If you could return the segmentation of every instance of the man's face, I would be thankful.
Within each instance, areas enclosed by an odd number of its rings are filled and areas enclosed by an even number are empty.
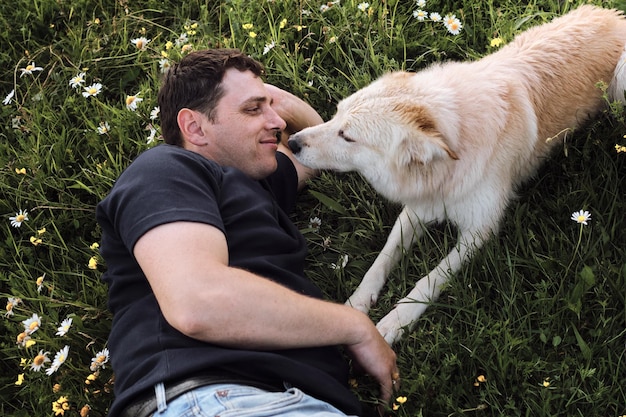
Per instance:
[[[222,83],[224,94],[218,103],[215,120],[212,122],[206,119],[203,124],[206,134],[210,137],[209,144],[199,152],[223,166],[229,166],[237,168],[256,180],[264,178],[276,170],[277,133],[286,128],[286,122],[271,108],[271,98],[261,79],[249,71],[242,72],[236,69],[232,68],[226,71]]]

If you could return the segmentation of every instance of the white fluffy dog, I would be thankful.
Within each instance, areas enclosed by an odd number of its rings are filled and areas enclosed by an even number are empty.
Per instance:
[[[608,83],[611,98],[623,100],[626,83],[625,59],[626,21],[621,12],[585,5],[550,22],[523,32],[502,49],[477,61],[437,64],[416,73],[398,72],[388,74],[339,102],[335,116],[326,123],[306,129],[290,137],[289,146],[300,162],[312,168],[359,172],[382,196],[405,205],[383,249],[347,303],[366,313],[376,300],[391,269],[427,224],[447,219],[457,226],[459,234],[455,248],[376,325],[389,344],[394,343],[438,296],[441,287],[488,237],[495,232],[516,187],[531,176],[567,133],[598,113],[605,105],[598,82]]]

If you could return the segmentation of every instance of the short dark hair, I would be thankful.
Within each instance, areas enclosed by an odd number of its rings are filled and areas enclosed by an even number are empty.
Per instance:
[[[262,64],[237,49],[209,49],[189,53],[177,63],[171,66],[165,75],[157,97],[160,110],[161,132],[166,143],[182,146],[182,137],[177,121],[178,112],[183,108],[200,111],[206,115],[210,120],[214,120],[216,107],[224,92],[221,84],[226,70],[233,68],[243,71],[250,71],[260,77],[264,74],[264,68]]]

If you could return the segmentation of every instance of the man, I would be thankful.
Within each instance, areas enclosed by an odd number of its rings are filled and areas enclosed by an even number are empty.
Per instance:
[[[101,252],[109,268],[103,277],[109,286],[109,306],[115,317],[108,343],[115,375],[115,398],[109,416],[179,416],[197,409],[208,415],[247,415],[316,416],[361,415],[360,404],[347,386],[348,368],[338,347],[342,345],[357,365],[380,383],[382,400],[388,401],[399,381],[396,357],[367,316],[347,306],[322,300],[321,292],[304,276],[306,242],[285,213],[293,207],[296,190],[313,173],[293,160],[279,137],[322,121],[318,114],[300,99],[262,81],[263,66],[236,50],[218,49],[191,53],[168,71],[158,96],[164,144],[144,152],[124,171],[109,194],[97,207],[97,218],[103,230]]]

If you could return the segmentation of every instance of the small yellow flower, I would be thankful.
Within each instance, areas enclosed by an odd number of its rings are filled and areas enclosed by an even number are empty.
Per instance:
[[[286,27],[287,23],[287,19],[285,18],[282,20],[281,21],[279,25],[279,28],[282,29],[285,27]]]
[[[64,412],[69,410],[70,408],[69,402],[67,397],[61,396],[60,398],[52,403],[52,409],[55,413],[55,416],[62,415],[64,415]]]
[[[617,153],[619,153],[626,152],[626,146],[623,146],[616,144],[615,147]]]
[[[542,385],[547,388],[548,387],[551,385],[549,379],[550,378],[545,378],[542,384]]]
[[[190,52],[193,48],[194,47],[190,44],[186,44],[182,46],[181,51],[183,53]]]
[[[86,379],[85,378],[85,383],[86,385],[90,385],[91,383],[97,379],[97,373],[93,373],[89,375],[88,375]]]
[[[161,56],[165,58],[168,58],[169,56],[168,52],[164,50],[165,51],[161,51]]]
[[[16,174],[25,175],[26,173],[26,168],[15,168],[15,170]]]
[[[98,25],[102,22],[101,21],[100,19],[96,17],[93,22],[94,24]]]
[[[484,375],[480,375],[477,377],[477,381],[480,383],[485,383],[487,380],[485,376]]]
[[[17,380],[14,384],[17,386],[19,386],[23,384],[24,380],[24,373],[20,374],[19,373]]]
[[[60,392],[61,388],[61,385],[58,383],[56,383],[54,384],[52,389],[55,394],[59,392]]]
[[[490,42],[490,46],[493,47],[498,47],[504,42],[502,38],[498,37],[494,37]]]
[[[34,237],[36,236],[31,236],[30,238],[30,242],[35,246],[37,246],[41,244],[42,243],[42,239],[40,238]]]
[[[33,340],[29,338],[28,339],[25,344],[25,347],[28,348],[29,348],[36,344],[36,341]]]
[[[396,402],[400,403],[398,404],[402,404],[406,403],[407,399],[407,397],[405,396],[400,396],[396,398]]]
[[[392,410],[395,411],[397,411],[399,408],[401,406],[395,403],[392,406]]]
[[[93,270],[97,269],[98,262],[96,257],[91,257],[88,262],[88,268]]]
[[[175,44],[171,41],[167,41],[165,45],[165,49],[168,50],[172,49],[172,48],[174,45]]]
[[[98,242],[94,242],[94,243],[90,245],[90,249],[95,250],[97,250],[99,248],[99,244]]]
[[[255,32],[251,31],[249,33],[249,37],[254,39],[255,37],[256,39],[257,34]]]
[[[39,229],[37,230],[37,234],[41,236],[42,235],[46,232],[46,228],[45,227],[41,229]]]
[[[243,24],[242,27],[245,30],[249,30],[253,28],[255,26],[251,23],[245,23],[247,24]]]

